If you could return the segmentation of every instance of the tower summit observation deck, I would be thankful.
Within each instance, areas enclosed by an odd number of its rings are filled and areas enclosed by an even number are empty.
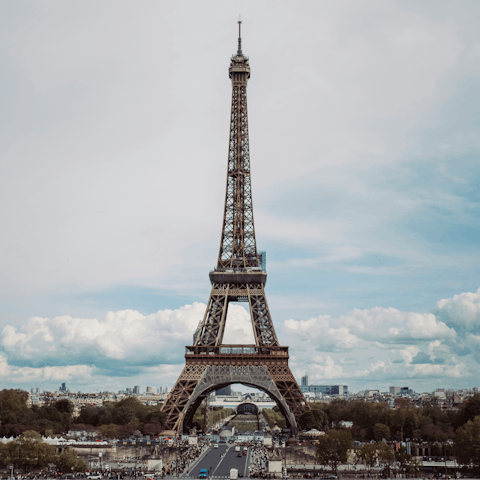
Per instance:
[[[265,391],[278,405],[293,433],[297,431],[297,419],[309,407],[288,365],[288,347],[279,345],[265,295],[266,273],[260,266],[255,237],[251,181],[247,99],[247,83],[250,77],[249,58],[242,53],[241,36],[241,21],[239,23],[238,52],[231,57],[229,74],[232,84],[232,92],[226,192],[220,249],[216,268],[209,274],[212,288],[205,314],[198,327],[194,345],[186,347],[185,366],[163,407],[166,417],[167,428],[180,432],[191,423],[194,412],[208,393],[233,383],[241,383]],[[248,302],[251,316],[255,341],[255,345],[224,345],[223,340],[228,309],[230,301]]]

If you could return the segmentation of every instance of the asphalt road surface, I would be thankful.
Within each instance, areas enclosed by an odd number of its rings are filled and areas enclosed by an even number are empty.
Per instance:
[[[231,468],[237,468],[240,476],[241,473],[245,478],[247,475],[247,460],[250,456],[250,447],[247,455],[243,455],[243,447],[241,447],[241,452],[236,452],[234,445],[219,444],[218,449],[214,448],[210,448],[207,453],[197,465],[183,478],[199,478],[200,469],[207,469],[209,473],[208,478],[229,478]],[[238,457],[238,453],[242,453],[242,457]]]

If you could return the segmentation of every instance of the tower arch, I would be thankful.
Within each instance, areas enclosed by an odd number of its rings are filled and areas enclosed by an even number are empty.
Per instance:
[[[188,425],[190,425],[194,414],[206,395],[217,389],[233,384],[239,383],[251,387],[256,388],[268,394],[277,405],[286,420],[287,426],[293,434],[296,434],[298,428],[295,416],[273,380],[270,373],[265,365],[259,366],[213,366],[208,368],[208,371],[197,385],[186,404],[185,409],[185,414],[182,420],[182,428],[185,432]]]

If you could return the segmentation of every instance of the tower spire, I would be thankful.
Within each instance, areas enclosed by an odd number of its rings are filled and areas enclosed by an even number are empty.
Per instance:
[[[237,53],[238,55],[242,55],[241,37],[241,28],[242,20],[241,22],[241,17],[239,14],[238,26],[239,24],[239,31],[238,44],[238,48]]]

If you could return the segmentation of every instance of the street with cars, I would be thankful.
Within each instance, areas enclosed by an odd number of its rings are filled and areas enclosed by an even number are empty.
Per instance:
[[[187,473],[181,476],[184,478],[199,478],[200,471],[207,468],[208,474],[208,478],[229,478],[231,468],[238,469],[238,477],[243,477],[247,476],[247,471],[249,456],[249,447],[247,447],[247,454],[243,455],[243,450],[239,452],[235,450],[235,445],[231,443],[227,444],[218,444],[218,448],[214,448],[210,447],[207,452],[203,455],[198,463]]]

